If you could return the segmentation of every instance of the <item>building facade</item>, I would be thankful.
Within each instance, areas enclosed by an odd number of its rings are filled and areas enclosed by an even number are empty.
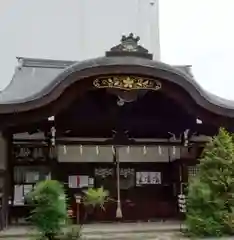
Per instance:
[[[220,98],[202,89],[197,83],[192,74],[189,66],[172,66],[153,59],[153,55],[139,43],[139,37],[130,34],[122,37],[121,42],[106,52],[104,57],[75,62],[52,60],[19,58],[19,65],[9,86],[0,93],[0,118],[1,124],[0,155],[1,210],[2,228],[9,223],[20,223],[27,215],[31,207],[24,198],[39,180],[56,179],[63,183],[70,198],[70,203],[75,214],[75,221],[82,221],[87,212],[80,201],[83,190],[89,187],[103,187],[108,190],[113,201],[106,204],[106,211],[98,210],[88,216],[87,221],[113,221],[117,220],[130,221],[179,218],[177,196],[184,191],[189,176],[196,174],[196,166],[200,154],[209,137],[215,135],[221,125],[233,133],[234,103]]]

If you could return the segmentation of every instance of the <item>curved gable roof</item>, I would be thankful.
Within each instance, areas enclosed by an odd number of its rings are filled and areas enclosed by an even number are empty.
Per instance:
[[[39,96],[39,98],[44,89],[53,84],[54,79],[68,68],[74,65],[79,65],[79,61],[71,61],[57,60],[45,59],[23,58],[19,58],[20,65],[16,69],[12,79],[8,86],[0,92],[0,104],[14,104],[23,103],[27,101],[34,100]],[[182,66],[178,65],[173,67],[192,77],[190,71],[190,66]]]
[[[94,76],[102,73],[109,74],[113,74],[113,72],[108,72],[108,66],[114,67],[123,73],[134,74],[141,74],[144,68],[144,73],[152,77],[165,79],[180,86],[188,92],[198,105],[217,114],[223,115],[234,118],[234,101],[227,100],[219,97],[204,90],[195,80],[192,75],[188,66],[171,66],[167,64],[149,59],[131,56],[111,56],[107,57],[103,57],[82,61],[80,62],[36,59],[20,58],[20,66],[16,68],[15,73],[11,82],[4,90],[0,92],[0,113],[7,113],[24,111],[33,109],[34,103],[38,106],[45,104],[39,101],[46,96],[49,101],[55,100],[65,89],[71,82],[66,82],[66,80],[71,74],[78,73],[77,79],[73,79],[74,82],[82,79],[82,73],[79,78],[79,72],[93,69],[90,72],[90,76]],[[133,72],[129,72],[129,68],[130,66]],[[55,91],[59,85],[59,91]]]

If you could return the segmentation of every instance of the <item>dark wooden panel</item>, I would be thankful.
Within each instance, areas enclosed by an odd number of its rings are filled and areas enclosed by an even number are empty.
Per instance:
[[[162,184],[158,185],[152,185],[140,187],[133,186],[131,189],[121,190],[121,198],[123,214],[123,220],[128,221],[155,219],[159,218],[160,219],[171,218],[175,217],[177,213],[176,200],[173,190],[171,175],[174,170],[168,163],[149,163],[151,164],[143,163],[138,164],[130,163],[120,164],[120,168],[132,168],[136,171],[158,171],[162,173]],[[87,164],[61,163],[58,169],[64,169],[60,173],[59,179],[63,182],[67,183],[69,175],[78,175],[80,174],[94,176],[94,171],[95,167],[114,168],[114,164]],[[115,221],[116,204],[116,197],[117,193],[116,184],[116,178],[114,175],[111,181],[110,178],[108,186],[111,196],[115,201],[106,204],[106,211],[98,210],[88,218],[91,221]],[[78,189],[66,189],[70,197],[70,201],[75,213],[75,200],[73,195],[81,191]],[[81,207],[81,221],[84,216],[85,209]],[[96,188],[101,186],[96,184]]]

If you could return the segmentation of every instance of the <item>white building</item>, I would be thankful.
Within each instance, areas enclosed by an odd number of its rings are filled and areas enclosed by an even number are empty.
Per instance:
[[[91,0],[79,0],[77,4],[77,12],[79,19],[79,28],[73,30],[79,32],[79,58],[84,59],[91,58],[103,55],[106,49],[108,49],[116,44],[116,39],[120,38],[122,34],[128,34],[131,32],[141,37],[141,44],[151,52],[153,53],[155,59],[160,59],[159,28],[159,0],[101,0],[97,1]],[[74,28],[77,25],[72,23]]]

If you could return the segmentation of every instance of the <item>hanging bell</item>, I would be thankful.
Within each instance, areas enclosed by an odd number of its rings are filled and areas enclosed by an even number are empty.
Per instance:
[[[20,148],[19,152],[18,157],[24,157],[25,156],[25,152],[24,148],[20,147]]]

